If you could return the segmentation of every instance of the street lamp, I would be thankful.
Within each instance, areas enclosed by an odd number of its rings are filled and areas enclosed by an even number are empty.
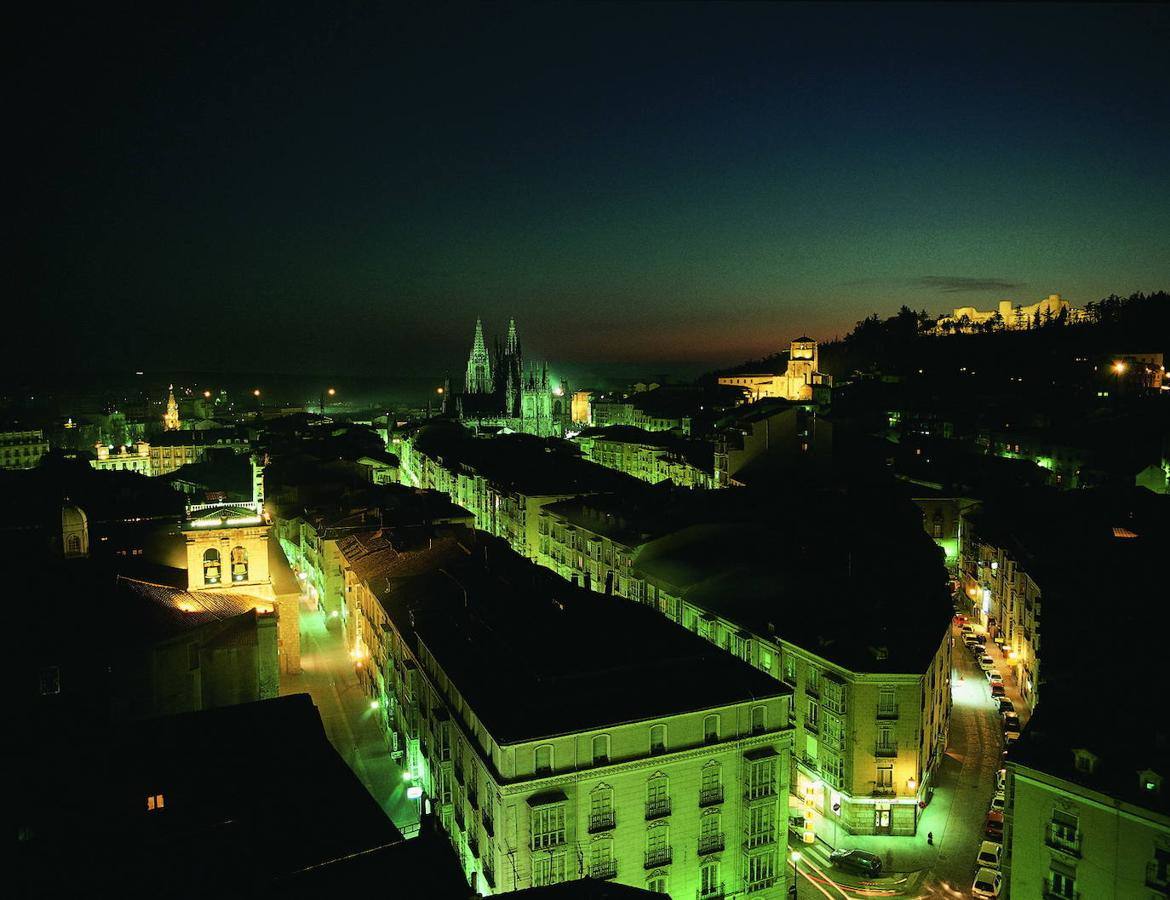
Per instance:
[[[792,851],[791,855],[791,859],[793,867],[793,882],[789,890],[789,896],[796,896],[799,873],[798,868],[799,861],[801,860],[801,855],[800,851]]]
[[[330,387],[321,392],[320,401],[320,413],[323,417],[325,413],[325,397],[329,395],[330,399],[336,395],[336,388]]]
[[[259,398],[261,394],[261,390],[257,388],[252,391],[254,397]]]
[[[910,777],[907,781],[907,786],[910,792],[914,793],[917,787],[917,782],[914,777]]]

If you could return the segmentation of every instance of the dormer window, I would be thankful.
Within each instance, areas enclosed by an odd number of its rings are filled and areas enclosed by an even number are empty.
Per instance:
[[[1076,771],[1086,774],[1093,774],[1098,766],[1099,759],[1096,755],[1086,749],[1073,749],[1074,761],[1074,767]]]

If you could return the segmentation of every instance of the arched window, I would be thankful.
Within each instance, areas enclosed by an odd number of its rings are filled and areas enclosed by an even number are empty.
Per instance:
[[[81,544],[79,536],[75,534],[70,534],[67,539],[67,553],[70,555],[79,555],[81,552]]]
[[[594,765],[605,765],[609,763],[609,735],[595,735],[592,740],[592,755]]]
[[[534,771],[537,775],[551,773],[553,768],[553,745],[543,745],[535,748]]]
[[[246,549],[241,546],[237,546],[231,550],[232,574],[232,582],[243,582],[248,580],[248,554]]]
[[[650,739],[649,737],[650,748],[649,752],[652,754],[661,754],[666,752],[666,726],[663,724],[657,724],[650,727]]]
[[[214,548],[209,548],[203,552],[203,568],[204,584],[209,585],[219,584],[221,579],[221,557],[218,549]]]

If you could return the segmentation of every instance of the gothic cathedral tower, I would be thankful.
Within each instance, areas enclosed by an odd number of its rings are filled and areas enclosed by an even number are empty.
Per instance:
[[[178,406],[173,390],[173,385],[170,385],[166,412],[163,418],[165,431],[173,431],[180,430],[181,425]]]
[[[470,394],[490,394],[493,390],[493,380],[491,362],[485,344],[481,319],[477,318],[473,343],[466,370],[465,393]]]

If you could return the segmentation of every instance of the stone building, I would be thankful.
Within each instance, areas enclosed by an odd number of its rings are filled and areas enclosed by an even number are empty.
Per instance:
[[[1073,307],[1057,293],[1029,305],[1017,305],[1011,300],[1003,300],[999,302],[997,309],[986,311],[971,307],[954,308],[951,314],[940,317],[935,326],[935,333],[940,334],[983,330],[989,328],[997,330],[1024,330],[1051,324],[1068,324],[1088,321],[1088,314],[1086,310]]]
[[[260,503],[215,504],[211,503],[187,506],[187,518],[182,527],[185,543],[189,590],[213,593],[221,592],[255,597],[258,609],[271,609],[278,623],[280,671],[294,675],[301,670],[299,619],[300,587],[288,566],[276,542],[270,542],[271,524]]]
[[[446,831],[473,889],[487,895],[590,876],[682,897],[784,897],[788,880],[783,789],[789,778],[789,688],[627,601],[584,594],[522,561],[498,541],[469,533],[438,538],[414,552],[396,550],[393,535],[365,538],[370,565],[355,612],[354,664],[372,675],[364,681],[421,801]]]
[[[0,431],[0,469],[31,469],[39,465],[41,457],[49,451],[49,442],[45,439],[43,431],[39,429]]]
[[[665,481],[684,487],[710,488],[715,486],[712,443],[676,437],[668,432],[652,432],[630,426],[613,426],[606,428],[587,428],[570,439],[582,448],[583,456],[590,461],[653,484]]]
[[[747,373],[718,377],[719,384],[742,388],[751,402],[767,398],[778,398],[794,401],[812,401],[817,388],[830,388],[832,382],[831,377],[819,371],[819,354],[817,341],[803,336],[791,342],[787,367],[783,373],[774,374]]]

